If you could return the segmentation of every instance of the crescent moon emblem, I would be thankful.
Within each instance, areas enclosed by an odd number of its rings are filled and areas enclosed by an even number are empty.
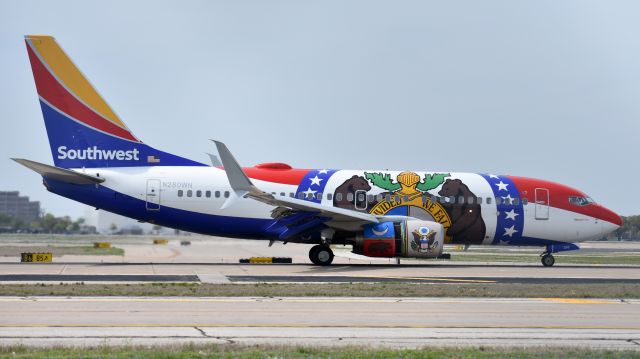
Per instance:
[[[384,227],[386,228],[382,231],[378,231],[374,228],[372,228],[372,232],[377,236],[383,236],[387,233],[389,228],[388,227]]]

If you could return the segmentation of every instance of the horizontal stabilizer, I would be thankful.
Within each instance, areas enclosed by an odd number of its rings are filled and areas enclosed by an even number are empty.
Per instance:
[[[15,161],[47,178],[73,184],[95,184],[104,182],[104,178],[97,177],[49,165],[40,163],[34,161],[23,159],[11,158]]]

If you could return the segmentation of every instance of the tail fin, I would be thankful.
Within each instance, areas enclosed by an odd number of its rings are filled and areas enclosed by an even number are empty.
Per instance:
[[[164,152],[155,149],[142,143],[125,125],[59,46],[53,37],[42,35],[27,35],[25,41],[38,93],[55,165],[64,168],[120,167],[169,165],[174,166],[190,166],[202,164]]]

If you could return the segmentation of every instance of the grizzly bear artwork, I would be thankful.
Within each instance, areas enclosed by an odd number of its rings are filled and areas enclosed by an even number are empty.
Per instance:
[[[452,237],[452,243],[461,244],[481,244],[485,238],[486,227],[481,214],[481,206],[474,201],[476,197],[464,183],[459,179],[447,179],[438,194],[443,197],[454,197],[457,202],[460,197],[464,198],[464,204],[443,203],[443,206],[451,219],[452,225],[447,231],[447,235]],[[473,204],[467,203],[470,197],[474,198]]]

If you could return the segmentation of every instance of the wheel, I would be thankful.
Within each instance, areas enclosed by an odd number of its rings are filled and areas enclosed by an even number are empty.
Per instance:
[[[312,263],[317,265],[320,264],[316,262],[316,258],[317,254],[316,253],[320,246],[316,245],[311,248],[309,252],[309,258]]]
[[[326,266],[331,264],[334,258],[334,255],[332,251],[328,246],[320,245],[316,245],[310,249],[309,253],[309,257],[312,263],[316,265]]]
[[[544,267],[549,267],[553,266],[555,262],[555,258],[550,254],[546,254],[542,256],[541,261]]]

